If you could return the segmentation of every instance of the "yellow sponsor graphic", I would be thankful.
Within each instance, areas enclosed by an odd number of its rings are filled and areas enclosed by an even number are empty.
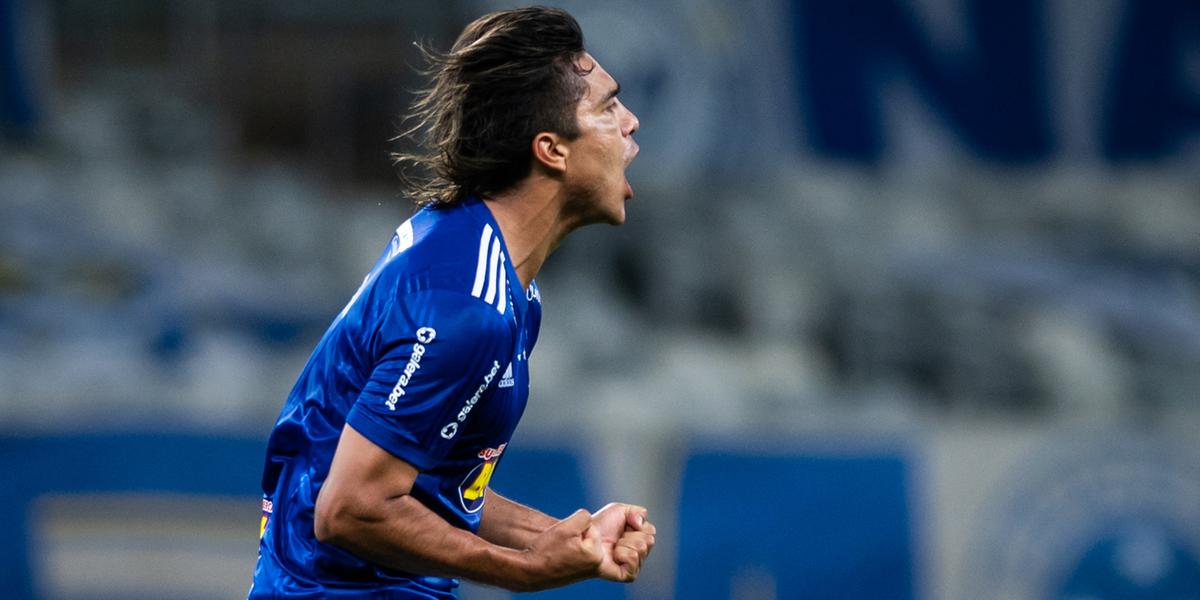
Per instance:
[[[266,527],[268,520],[268,516],[264,514],[261,518],[260,527],[260,540],[265,534]]]
[[[478,453],[479,458],[485,461],[471,470],[459,487],[460,503],[465,511],[473,513],[481,509],[484,503],[487,488],[496,465],[507,444],[504,443],[495,448],[486,448]]]
[[[471,485],[462,492],[462,496],[467,500],[474,501],[480,499],[484,494],[485,489],[489,482],[495,467],[494,461],[489,461],[482,464],[482,469]]]

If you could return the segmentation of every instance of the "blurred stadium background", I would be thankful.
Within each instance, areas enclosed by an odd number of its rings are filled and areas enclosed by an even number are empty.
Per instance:
[[[645,502],[660,525],[659,544],[638,584],[591,584],[545,598],[1200,599],[1200,6],[1192,0],[666,0],[562,3],[582,21],[592,53],[623,83],[623,98],[643,122],[627,226],[579,231],[551,261],[540,279],[547,307],[530,408],[493,486],[559,515],[616,498]],[[444,48],[469,19],[503,4],[487,1],[0,0],[0,596],[18,599],[236,598],[245,594],[256,551],[258,480],[267,431],[311,347],[410,209],[387,158],[400,115],[416,87],[417,38]],[[500,590],[466,587],[467,600],[508,598]]]

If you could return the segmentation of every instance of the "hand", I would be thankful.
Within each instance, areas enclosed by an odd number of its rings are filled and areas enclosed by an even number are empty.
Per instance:
[[[608,580],[620,582],[631,582],[638,576],[642,562],[653,548],[656,529],[647,519],[648,511],[643,507],[618,503],[610,503],[593,515],[592,522],[599,529],[604,551],[604,559],[600,566],[600,577]]]
[[[528,551],[534,563],[534,573],[528,592],[560,586],[598,575],[600,567],[606,555],[599,530],[586,510],[581,509],[550,527],[535,539]]]

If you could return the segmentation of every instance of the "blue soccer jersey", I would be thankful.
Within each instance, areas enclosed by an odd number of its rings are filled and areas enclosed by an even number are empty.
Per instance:
[[[264,478],[263,529],[251,597],[344,597],[453,598],[456,580],[399,572],[365,561],[348,552],[316,540],[313,531],[314,502],[327,475],[344,423],[420,471],[410,494],[453,525],[476,532],[490,478],[524,410],[529,390],[527,359],[537,339],[541,313],[537,284],[523,290],[495,221],[483,201],[472,197],[453,206],[423,209],[398,228],[389,245],[351,300],[322,337],[285,403],[269,441]]]

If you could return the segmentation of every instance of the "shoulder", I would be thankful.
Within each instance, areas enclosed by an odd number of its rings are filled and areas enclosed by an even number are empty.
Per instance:
[[[512,319],[500,314],[492,304],[463,291],[435,288],[411,292],[397,298],[392,310],[394,320],[418,328],[422,326],[437,326],[440,335],[451,332],[465,336],[509,337],[515,327]]]
[[[397,297],[380,316],[377,327],[370,336],[371,361],[376,364],[388,361],[399,361],[394,366],[399,369],[416,355],[418,364],[426,373],[438,372],[457,363],[459,369],[475,358],[502,356],[511,350],[518,336],[513,324],[503,318],[494,308],[467,294],[442,290],[425,290]]]
[[[393,281],[398,295],[434,290],[461,294],[483,300],[498,311],[498,297],[506,278],[502,268],[507,259],[503,252],[498,233],[490,223],[478,218],[463,205],[423,209],[398,228],[381,269],[381,279]]]

